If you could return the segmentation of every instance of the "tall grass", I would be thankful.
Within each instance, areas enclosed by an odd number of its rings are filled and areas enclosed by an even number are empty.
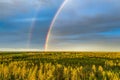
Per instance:
[[[118,53],[113,55],[113,53],[112,53],[107,56],[106,53],[102,53],[96,54],[92,53],[87,55],[85,52],[85,54],[81,53],[72,54],[70,53],[64,53],[64,56],[61,52],[61,54],[49,53],[51,54],[35,54],[17,55],[4,55],[4,54],[0,56],[0,80],[120,80],[120,56],[115,56],[120,54]]]

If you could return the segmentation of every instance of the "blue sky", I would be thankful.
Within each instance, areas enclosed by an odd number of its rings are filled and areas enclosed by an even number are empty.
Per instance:
[[[68,0],[68,1],[58,16],[57,20],[56,20],[51,33],[48,45],[48,50],[61,50],[86,51],[120,51],[120,4],[119,6],[120,1],[118,0],[89,0],[91,1],[85,0]],[[52,20],[53,20],[54,16],[61,4],[62,4],[63,0],[0,0],[0,48],[3,49],[37,49],[44,50],[45,39],[50,25]]]

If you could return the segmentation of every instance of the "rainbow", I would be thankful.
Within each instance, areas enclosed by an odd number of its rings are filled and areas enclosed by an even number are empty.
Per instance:
[[[27,48],[30,48],[30,44],[32,39],[33,32],[35,25],[34,27],[35,23],[35,20],[37,19],[35,19],[39,12],[40,8],[40,5],[37,9],[37,13],[34,15],[34,18],[32,22],[29,30],[28,37]]]
[[[60,13],[64,7],[65,5],[68,1],[69,0],[64,0],[64,1],[58,10],[53,19],[48,30],[48,32],[46,38],[45,45],[44,46],[44,50],[47,51],[49,39],[52,29],[57,18]]]

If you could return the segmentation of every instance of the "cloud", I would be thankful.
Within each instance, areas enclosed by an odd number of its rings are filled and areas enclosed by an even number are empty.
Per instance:
[[[67,4],[62,11],[58,17],[52,30],[51,35],[49,42],[49,48],[56,48],[58,51],[61,47],[68,48],[72,48],[76,50],[77,49],[79,50],[84,45],[84,49],[86,48],[90,50],[90,46],[93,47],[92,50],[96,50],[96,48],[94,47],[99,47],[97,50],[101,47],[103,47],[102,51],[103,50],[107,50],[108,51],[112,48],[114,48],[111,50],[119,50],[120,46],[119,46],[120,40],[120,9],[119,11],[120,5],[118,5],[119,1],[117,0],[109,0],[111,1],[106,0],[102,0],[98,1],[94,0],[89,1],[85,0],[83,1],[73,0],[69,0]],[[116,30],[118,30],[117,35],[115,34]],[[117,48],[115,46],[117,46],[119,48]],[[117,45],[112,45],[115,44]],[[109,47],[110,49],[108,49]],[[70,46],[67,46],[68,45]]]
[[[47,3],[45,3],[46,0],[45,1],[41,0],[1,0],[0,3],[0,11],[1,9],[0,14],[0,19],[2,19],[10,17],[11,18],[12,16],[12,18],[17,15],[22,14],[20,15],[25,14],[31,15],[29,14],[34,13],[39,9],[42,9],[43,5],[47,5]]]
[[[58,1],[57,2],[56,4],[55,0],[0,0],[0,11],[1,9],[0,14],[0,19],[6,18],[7,17],[14,16],[18,14],[29,14],[31,12],[36,12],[37,10],[41,10],[45,8],[46,7],[50,7],[50,8],[58,6],[60,3],[61,1],[62,3],[62,0]]]
[[[0,2],[0,36],[0,48],[28,48],[28,41],[30,48],[38,48],[43,49],[47,32],[52,19],[56,11],[61,3],[58,3],[63,1],[58,0],[56,4],[56,0],[22,0],[18,1],[20,0],[2,0]],[[38,6],[40,6],[39,9],[38,8],[37,10]],[[28,39],[29,40],[31,41],[29,43]],[[31,31],[29,30],[32,29]],[[29,37],[30,35],[30,39]]]
[[[0,1],[0,11],[1,9],[0,14],[0,19],[2,19],[10,17],[22,12],[22,13],[25,12],[23,13],[27,12],[28,8],[28,6],[31,7],[33,6],[27,5],[30,3],[24,3],[22,2],[18,3],[18,1],[14,0],[10,0],[5,2],[4,0],[4,2]]]

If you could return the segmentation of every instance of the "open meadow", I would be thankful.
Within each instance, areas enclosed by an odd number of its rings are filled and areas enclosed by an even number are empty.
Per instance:
[[[0,52],[0,80],[120,80],[120,53],[118,52]]]

